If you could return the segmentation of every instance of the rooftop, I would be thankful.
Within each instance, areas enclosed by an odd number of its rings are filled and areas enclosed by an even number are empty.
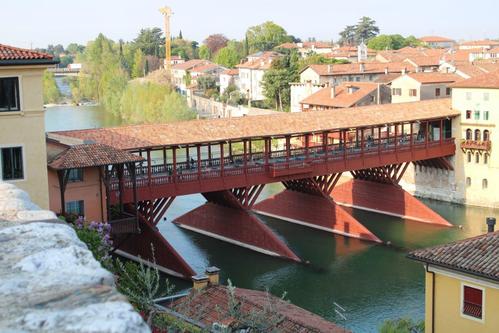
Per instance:
[[[425,36],[418,39],[421,41],[426,42],[453,42],[455,41],[449,38],[438,36]]]
[[[371,74],[376,74],[385,73],[386,70],[388,73],[401,72],[404,70],[411,70],[412,65],[410,63],[398,62],[378,63],[380,62],[367,62],[363,64],[363,69],[361,64],[357,63],[345,64],[334,64],[330,65],[324,64],[315,64],[307,66],[302,72],[309,68],[316,72],[318,74],[323,76],[347,75],[352,74],[360,74],[364,73]]]
[[[51,65],[59,63],[53,59],[53,56],[48,54],[20,48],[10,46],[2,44],[0,44],[0,65],[15,65],[36,64],[40,64]]]
[[[407,256],[412,259],[466,273],[477,276],[499,281],[499,231],[447,244],[418,250],[412,252]]]
[[[268,319],[271,322],[276,322],[275,326],[275,330],[282,333],[308,332],[313,333],[336,333],[343,332],[347,333],[350,332],[306,310],[280,299],[265,292],[239,288],[235,288],[234,292],[236,301],[239,303],[240,311],[247,314],[251,313],[260,312],[265,313],[264,310],[270,303],[275,311],[272,311]],[[228,287],[218,285],[209,287],[196,294],[192,294],[191,298],[188,302],[188,306],[183,306],[179,305],[183,300],[182,298],[171,305],[176,311],[188,317],[193,317],[207,326],[217,322],[222,322],[229,323],[235,318],[227,318],[229,298],[228,293]]]
[[[64,150],[48,162],[49,167],[56,170],[62,170],[82,168],[92,167],[143,161],[144,159],[141,157],[113,147],[98,143],[94,144],[83,144],[71,146]]]
[[[336,96],[332,97],[332,87],[326,87],[309,96],[300,102],[302,104],[307,104],[325,106],[329,107],[344,108],[351,107],[378,88],[378,84],[370,82],[346,82],[334,88]],[[354,91],[349,93],[349,87],[353,87]]]
[[[461,43],[460,44],[460,45],[465,46],[499,46],[499,42],[494,40],[475,40],[473,41],[469,41]]]
[[[281,56],[280,54],[272,51],[265,52],[261,52],[248,56],[249,60],[243,63],[236,66],[237,68],[250,69],[258,69],[262,70],[270,68],[273,60],[276,58]]]
[[[197,66],[198,66],[211,63],[209,62],[211,61],[200,59],[194,59],[181,63],[176,64],[172,66],[172,69],[177,70],[189,70]]]
[[[411,73],[407,74],[407,76],[423,84],[449,83],[456,82],[462,80],[462,77],[452,73],[427,72],[419,72],[417,73]]]
[[[195,120],[163,124],[137,125],[109,128],[66,131],[48,133],[49,138],[55,135],[59,137],[64,136],[78,140],[82,143],[86,140],[90,142],[105,144],[116,148],[133,150],[141,148],[148,148],[244,139],[309,133],[329,130],[331,131],[357,127],[383,125],[387,123],[414,121],[458,116],[459,112],[451,109],[450,99],[438,99],[417,102],[366,106],[362,107],[339,109],[333,115],[328,111],[319,111],[311,113],[278,113],[270,115],[236,118]]]
[[[452,88],[478,88],[495,89],[499,89],[499,70],[496,71],[469,78],[471,79],[462,80],[451,85]]]

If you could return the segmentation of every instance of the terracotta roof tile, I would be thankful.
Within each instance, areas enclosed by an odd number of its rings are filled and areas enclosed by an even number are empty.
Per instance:
[[[469,41],[461,43],[459,44],[462,46],[499,46],[499,42],[498,41],[490,40],[475,40],[473,41]]]
[[[421,55],[419,56],[410,56],[405,59],[404,62],[410,62],[416,65],[417,66],[439,66],[441,57],[439,56],[427,56]]]
[[[102,144],[82,144],[69,147],[53,158],[48,164],[50,168],[58,170],[93,167],[117,164],[122,164],[130,162],[136,162],[145,160],[142,157],[129,153],[123,150],[118,149]]]
[[[302,104],[306,104],[329,107],[344,108],[351,107],[378,88],[378,84],[370,82],[345,82],[335,88],[335,96],[333,99],[331,93],[332,87],[326,87],[309,96],[300,102]],[[357,90],[349,94],[348,88],[351,87]]]
[[[210,63],[210,61],[201,59],[193,59],[183,63],[175,64],[176,65],[172,66],[172,69],[177,70],[189,70],[197,66],[198,66]]]
[[[258,69],[262,70],[269,69],[271,66],[273,60],[281,56],[279,53],[278,53],[270,51],[266,52],[262,52],[261,54],[255,54],[248,57],[252,59],[236,66],[237,68],[250,69]]]
[[[133,125],[120,127],[67,131],[48,133],[48,137],[60,136],[83,140],[87,140],[108,145],[120,149],[132,149],[213,142],[246,138],[258,138],[271,135],[273,136],[341,129],[362,126],[372,126],[404,121],[411,121],[457,116],[460,112],[451,109],[450,99],[437,99],[418,102],[364,106],[354,108],[338,109],[333,115],[328,111],[319,111],[311,113],[280,113],[250,117],[196,120],[163,124]]]
[[[384,73],[386,69],[390,73],[401,72],[405,69],[409,71],[415,70],[414,66],[409,63],[399,62],[390,62],[386,63],[374,62],[365,62],[364,65],[364,72],[361,68],[361,64],[357,63],[347,64],[334,64],[330,65],[324,64],[317,65],[317,64],[310,65],[302,71],[302,72],[309,68],[310,68],[320,75],[323,76],[347,75],[352,74],[360,74],[364,73],[371,74],[377,74]]]
[[[419,72],[417,73],[410,73],[406,75],[410,77],[419,82],[423,84],[448,83],[453,83],[462,80],[462,78],[456,74],[450,73],[428,72]]]
[[[4,62],[25,61],[36,61],[54,64],[58,62],[53,60],[53,56],[48,54],[20,48],[10,46],[2,44],[0,44],[0,63]]]
[[[220,74],[226,75],[235,76],[239,75],[239,69],[228,69],[223,72]]]
[[[264,292],[239,288],[235,288],[235,299],[240,305],[240,311],[245,314],[249,314],[257,312],[263,312],[265,306],[268,306],[269,300],[273,307],[275,314],[268,318],[269,321],[276,321],[275,327],[271,330],[283,333],[328,333],[351,332],[324,319],[317,315],[274,296],[268,294]],[[228,324],[236,321],[234,318],[228,317],[228,291],[227,287],[218,285],[219,286],[211,286],[199,292],[192,292],[187,301],[183,299],[179,299],[168,305],[177,312],[195,319],[210,327],[215,322],[219,323],[223,322]],[[184,306],[181,302],[185,302]]]
[[[496,71],[473,77],[469,79],[459,81],[451,85],[452,88],[480,88],[499,89],[499,72],[497,69]]]
[[[412,259],[464,272],[469,274],[487,278],[497,281],[499,281],[499,231],[443,245],[417,250],[410,253],[408,257]]]
[[[438,36],[425,36],[418,39],[421,41],[426,42],[453,42],[455,41],[449,38]]]

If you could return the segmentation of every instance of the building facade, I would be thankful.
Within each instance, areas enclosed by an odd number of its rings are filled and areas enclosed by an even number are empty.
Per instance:
[[[49,208],[48,183],[46,164],[45,129],[43,99],[43,74],[46,69],[57,63],[50,55],[12,47],[0,44],[0,167],[1,180],[13,183],[20,188],[28,192],[33,202],[45,209]]]
[[[423,100],[443,98],[449,98],[451,95],[451,89],[449,85],[463,78],[451,73],[411,73],[409,74],[403,75],[393,80],[391,85],[392,93],[392,103],[414,102]]]
[[[247,61],[237,66],[239,70],[239,85],[241,93],[245,95],[249,101],[261,101],[265,99],[263,87],[263,77],[266,71],[271,68],[272,62],[277,58],[281,56],[279,53],[273,52],[259,52],[259,53],[248,56]]]

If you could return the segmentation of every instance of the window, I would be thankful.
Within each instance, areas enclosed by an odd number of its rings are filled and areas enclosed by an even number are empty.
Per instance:
[[[71,201],[66,203],[66,212],[69,214],[74,214],[80,216],[84,216],[84,202],[83,200],[80,200],[76,201]]]
[[[489,111],[484,111],[483,116],[483,120],[489,120]]]
[[[392,91],[392,95],[397,96],[401,96],[401,88],[393,88]]]
[[[83,181],[83,169],[81,168],[77,169],[72,169],[69,171],[68,180],[70,182],[79,182]]]
[[[474,111],[474,120],[480,120],[480,111]]]
[[[409,96],[414,97],[418,96],[417,95],[417,89],[409,89]]]
[[[466,110],[466,119],[471,119],[472,113],[472,111],[470,110]]]
[[[469,187],[471,186],[471,179],[472,178],[468,177],[466,179],[466,186]]]
[[[11,147],[7,148],[1,148],[1,162],[2,178],[4,181],[11,180],[19,180],[24,179],[23,154],[22,147]]]
[[[19,79],[16,77],[11,77],[7,78],[0,78],[0,112],[18,111],[20,110],[19,95]]]
[[[482,189],[487,189],[488,187],[488,181],[487,179],[483,179],[482,182]]]
[[[471,152],[467,152],[467,162],[470,163],[471,163],[472,157]]]
[[[436,88],[435,91],[435,96],[438,96],[436,97],[440,96],[441,92],[440,88]]]
[[[488,130],[484,130],[483,135],[483,141],[489,141],[490,139],[490,132]]]
[[[475,155],[475,161],[478,165],[480,162],[480,154],[477,152]]]
[[[466,98],[467,100],[471,100],[472,98],[472,93],[470,92],[466,92]]]
[[[484,93],[483,96],[484,101],[489,101],[489,93]]]
[[[488,153],[485,153],[484,156],[484,164],[488,164],[488,160],[489,156]]]
[[[481,133],[479,129],[477,129],[475,130],[474,139],[476,141],[481,141]]]
[[[472,140],[472,131],[471,129],[467,129],[466,132],[466,140]]]
[[[446,88],[446,95],[449,96],[451,95],[451,88]]]
[[[482,319],[483,295],[483,289],[474,288],[463,284],[462,301],[462,314],[478,319]]]

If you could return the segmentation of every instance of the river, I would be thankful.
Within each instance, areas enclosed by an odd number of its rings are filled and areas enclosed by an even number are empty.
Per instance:
[[[263,221],[281,237],[302,259],[310,261],[310,265],[297,264],[274,258],[181,229],[170,223],[173,219],[203,204],[205,199],[200,195],[192,195],[177,198],[166,214],[167,221],[163,221],[158,225],[162,233],[196,271],[202,272],[206,266],[214,265],[221,268],[223,281],[229,277],[235,286],[263,290],[267,287],[275,296],[287,291],[287,300],[357,332],[376,332],[380,324],[386,319],[405,317],[421,320],[424,316],[424,271],[421,264],[406,259],[407,250],[444,243],[480,234],[485,232],[485,217],[498,216],[499,211],[490,209],[464,206],[428,200],[422,201],[459,228],[443,228],[358,210],[350,210],[357,219],[384,241],[391,241],[391,246],[372,244],[354,239],[350,239],[311,229],[271,218],[262,217]],[[48,131],[117,126],[121,124],[120,120],[105,112],[98,106],[59,106],[46,109],[46,127]],[[282,187],[277,183],[265,187],[262,199],[280,191]],[[346,321],[335,314],[335,301],[345,309]],[[175,284],[181,288],[189,286],[184,282],[175,280]]]

